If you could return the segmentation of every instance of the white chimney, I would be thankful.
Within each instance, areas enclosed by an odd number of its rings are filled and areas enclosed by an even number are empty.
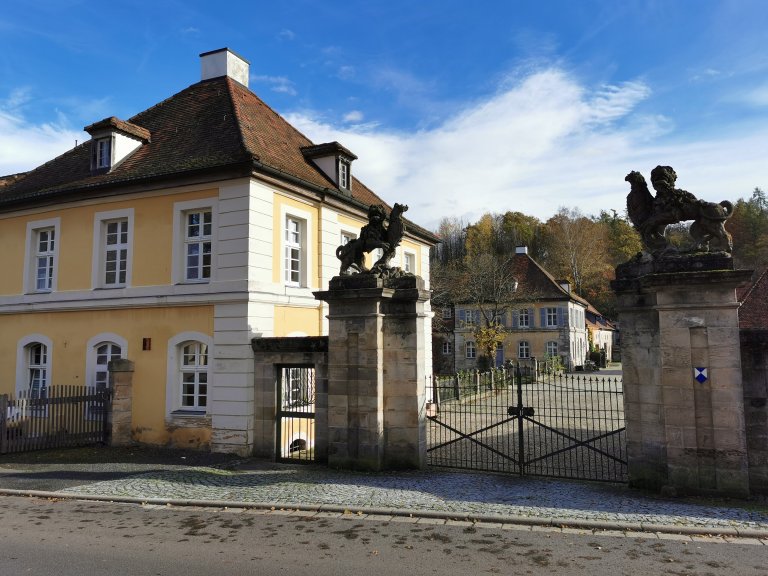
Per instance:
[[[515,250],[515,253],[518,254],[528,254],[528,247],[526,246],[517,246]]]
[[[228,76],[247,87],[249,83],[249,62],[227,48],[221,49],[200,54],[201,62],[201,80],[206,80],[219,77]]]

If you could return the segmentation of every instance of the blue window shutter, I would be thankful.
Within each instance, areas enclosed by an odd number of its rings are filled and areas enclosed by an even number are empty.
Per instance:
[[[512,327],[514,328],[518,328],[519,324],[519,312],[515,310],[512,314]]]
[[[529,310],[528,308],[529,327],[532,328],[535,326],[535,309],[531,308]]]
[[[547,319],[547,309],[545,308],[541,308],[540,311],[540,321],[541,319],[540,326],[542,327],[546,327],[547,325],[546,321]]]
[[[474,321],[475,325],[479,325],[480,321],[480,312],[479,310],[475,310],[474,313]]]
[[[566,326],[568,325],[566,312],[564,308],[560,307],[558,307],[557,312],[557,322],[558,326]]]
[[[465,311],[462,307],[458,312],[459,320],[462,322],[466,322]]]

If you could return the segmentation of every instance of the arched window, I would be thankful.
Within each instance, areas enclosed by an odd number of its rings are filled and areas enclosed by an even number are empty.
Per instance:
[[[45,344],[38,342],[34,342],[26,345],[27,366],[26,364],[28,391],[31,398],[45,398],[49,384],[48,355],[48,348]]]
[[[211,356],[213,352],[213,340],[209,335],[198,332],[182,332],[169,339],[168,344],[168,355],[166,393],[166,415],[174,417],[188,417],[204,415],[207,411],[210,400],[208,387],[212,384],[212,369]]]
[[[530,358],[530,346],[528,341],[523,340],[518,343],[518,358],[525,359]]]
[[[208,372],[209,358],[208,345],[201,342],[194,341],[181,343],[180,365],[179,369],[181,381],[181,399],[180,406],[182,410],[205,410],[207,406],[208,392]]]
[[[51,364],[53,347],[51,339],[41,334],[31,334],[19,340],[17,344],[16,369],[16,394],[29,394],[29,398],[46,398],[48,388],[51,384]]]
[[[467,341],[465,344],[465,354],[467,359],[475,359],[477,353],[476,346],[474,341]]]
[[[97,346],[95,352],[95,358],[96,362],[93,377],[94,386],[99,389],[107,388],[109,385],[109,380],[108,365],[109,361],[122,358],[122,348],[118,345],[112,342],[104,342]]]

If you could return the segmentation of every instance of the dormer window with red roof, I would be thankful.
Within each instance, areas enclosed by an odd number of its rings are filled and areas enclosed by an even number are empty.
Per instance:
[[[150,132],[144,128],[118,119],[113,116],[86,127],[85,131],[92,135],[91,152],[91,171],[95,173],[110,171],[142,146],[150,141]]]
[[[351,162],[357,158],[357,156],[337,142],[332,142],[323,144],[304,147],[301,149],[305,158],[310,161],[318,168],[343,192],[348,195],[351,193]]]

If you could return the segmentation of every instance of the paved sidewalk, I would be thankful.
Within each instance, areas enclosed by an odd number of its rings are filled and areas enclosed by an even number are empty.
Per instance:
[[[671,499],[658,497],[620,485],[452,471],[435,470],[371,474],[331,470],[318,466],[286,465],[222,455],[134,450],[130,453],[103,449],[92,457],[66,460],[66,455],[57,458],[41,456],[24,459],[0,457],[0,493],[102,499],[152,504],[201,505],[236,508],[258,508],[417,517],[558,527],[700,535],[704,534],[757,539],[768,545],[768,505],[759,503]]]

